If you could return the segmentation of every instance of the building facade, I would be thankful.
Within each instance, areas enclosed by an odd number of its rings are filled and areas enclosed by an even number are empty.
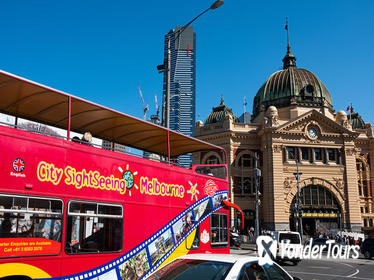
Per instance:
[[[253,111],[250,123],[242,123],[224,103],[223,98],[219,107],[215,107],[204,123],[198,121],[195,126],[195,137],[224,147],[228,156],[230,196],[232,201],[243,209],[245,214],[244,227],[254,226],[255,195],[254,186],[254,174],[255,154],[259,154],[257,162],[262,175],[258,180],[259,188],[259,214],[261,227],[270,230],[296,230],[300,206],[304,234],[311,235],[321,232],[343,230],[368,232],[373,230],[374,211],[372,181],[374,177],[373,163],[374,157],[374,142],[372,125],[363,121],[360,115],[352,110],[348,114],[344,111],[335,111],[330,93],[322,82],[310,71],[296,67],[296,59],[288,47],[286,55],[283,59],[283,69],[272,74],[261,87],[253,100]],[[219,154],[200,154],[195,155],[205,162],[223,162]],[[297,199],[298,185],[300,190],[300,204]],[[232,212],[232,221],[237,221],[236,214]],[[298,181],[295,175],[297,172],[301,173]]]
[[[189,136],[193,136],[193,131],[196,118],[195,115],[196,92],[195,88],[196,80],[196,36],[191,26],[184,29],[178,25],[174,30],[170,30],[165,37],[165,42],[164,61],[167,62],[168,52],[168,48],[170,44],[170,106],[169,110],[170,122],[170,129]],[[163,125],[166,126],[167,114],[167,76],[165,70],[164,74],[163,91],[163,100],[162,115]],[[192,157],[188,155],[177,158],[178,163],[183,166],[190,166],[192,162]]]
[[[126,147],[123,145],[116,143],[110,142],[112,141],[103,140],[102,143],[102,148],[108,150],[124,153],[126,153]]]

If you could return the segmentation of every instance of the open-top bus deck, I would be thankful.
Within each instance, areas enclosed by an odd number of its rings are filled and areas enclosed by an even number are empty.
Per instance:
[[[0,70],[0,112],[15,117],[14,122],[0,125],[1,168],[0,173],[0,277],[17,276],[21,279],[58,277],[65,279],[142,279],[165,263],[183,254],[196,253],[229,253],[228,220],[228,187],[226,162],[216,165],[193,165],[190,169],[172,165],[172,158],[189,153],[201,153],[214,150],[225,159],[225,151],[221,148],[101,106],[5,72]],[[94,137],[145,151],[153,156],[146,158],[103,149],[86,142],[72,141],[71,132],[82,133],[90,131]],[[58,137],[27,131],[24,126],[20,130],[19,118],[62,129],[66,135]]]

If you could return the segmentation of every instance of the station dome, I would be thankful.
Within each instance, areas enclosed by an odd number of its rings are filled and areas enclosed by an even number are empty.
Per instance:
[[[230,115],[232,118],[234,122],[238,123],[240,121],[239,120],[232,111],[232,109],[228,107],[224,104],[224,100],[222,96],[221,98],[221,102],[219,106],[213,108],[211,113],[208,116],[205,121],[205,126],[206,124],[219,123],[223,123],[226,117]]]
[[[274,106],[278,108],[287,107],[292,103],[300,106],[311,107],[317,107],[326,106],[332,109],[332,101],[330,93],[324,84],[310,71],[305,69],[296,68],[296,59],[291,52],[289,44],[288,46],[286,55],[283,59],[283,69],[272,74],[262,86],[259,90],[254,99],[253,106],[253,119],[260,113],[260,109],[263,105],[265,110],[270,106]]]

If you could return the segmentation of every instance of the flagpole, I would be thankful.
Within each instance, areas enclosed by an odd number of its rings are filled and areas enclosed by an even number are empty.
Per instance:
[[[289,54],[290,50],[290,43],[289,36],[288,21],[288,17],[286,17],[286,24],[285,28],[287,31],[287,41],[288,45],[287,46],[287,51]]]
[[[246,98],[244,95],[243,102],[244,100],[243,105],[244,112],[242,113],[246,113],[246,109],[247,101],[246,103]]]

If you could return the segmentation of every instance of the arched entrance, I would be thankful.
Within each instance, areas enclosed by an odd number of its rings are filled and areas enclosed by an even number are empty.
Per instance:
[[[309,185],[301,189],[302,215],[302,221],[304,234],[314,236],[318,233],[332,232],[340,230],[342,228],[341,215],[341,209],[334,195],[325,187],[318,185]],[[296,195],[292,201],[290,208],[290,230],[297,230],[297,220],[298,216],[296,212]]]

